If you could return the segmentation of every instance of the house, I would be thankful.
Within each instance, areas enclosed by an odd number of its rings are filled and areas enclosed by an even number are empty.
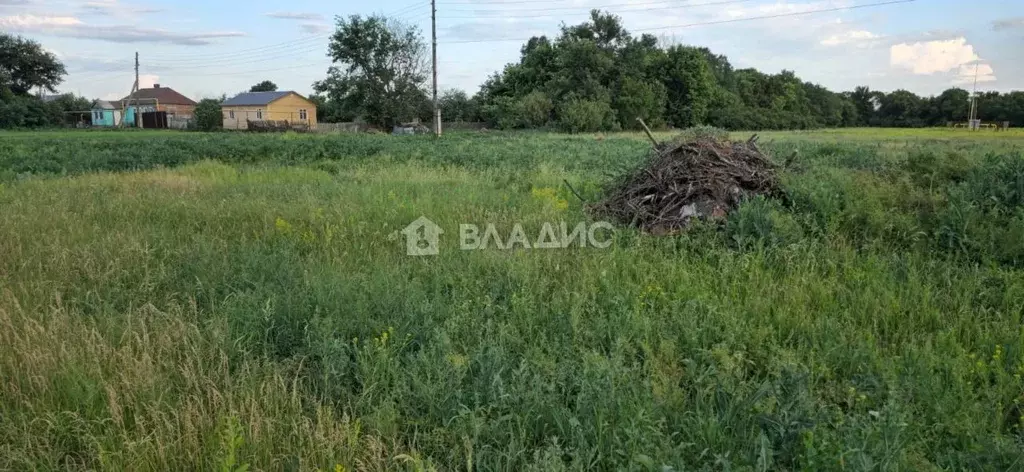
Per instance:
[[[134,96],[128,95],[121,100],[121,109],[126,110],[135,105],[137,100],[141,112],[153,111],[166,112],[168,117],[179,118],[192,118],[196,102],[170,88],[163,87],[159,84],[155,84],[152,88],[139,89]],[[127,124],[134,125],[134,113],[125,112],[125,119]]]
[[[112,127],[119,126],[121,123],[122,112],[109,102],[102,100],[96,100],[92,106],[92,114],[91,121],[93,126]]]
[[[317,121],[317,116],[316,106],[306,98],[293,91],[281,91],[277,92],[252,92],[240,94],[222,103],[223,125],[224,129],[230,129],[241,130],[248,129],[248,121],[259,121],[263,120],[286,121],[293,123],[305,123],[311,128],[315,128]]]

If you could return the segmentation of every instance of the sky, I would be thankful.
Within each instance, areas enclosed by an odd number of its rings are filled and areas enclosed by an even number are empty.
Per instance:
[[[473,94],[489,75],[518,60],[522,44],[533,35],[557,36],[560,25],[586,22],[592,7],[618,14],[629,32],[655,34],[666,44],[700,45],[728,57],[735,68],[753,67],[769,74],[792,69],[800,78],[840,92],[862,84],[884,92],[903,88],[922,95],[935,95],[952,86],[983,91],[1024,90],[1024,6],[1020,0],[985,0],[983,8],[962,0],[804,0],[437,0],[437,21],[439,89],[459,88]],[[0,30],[36,40],[65,64],[69,73],[59,90],[92,98],[118,99],[128,94],[134,81],[133,56],[139,54],[142,87],[158,83],[195,99],[234,95],[263,80],[272,80],[282,89],[310,94],[313,82],[326,77],[328,39],[338,16],[384,14],[419,28],[428,44],[430,39],[430,5],[428,0],[332,1],[300,0],[0,0]]]

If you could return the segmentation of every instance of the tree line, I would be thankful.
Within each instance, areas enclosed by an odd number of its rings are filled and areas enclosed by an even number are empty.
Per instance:
[[[553,128],[571,132],[636,129],[638,116],[652,126],[688,127],[701,124],[730,129],[801,129],[860,126],[901,127],[941,126],[967,120],[970,93],[954,87],[934,97],[922,97],[903,89],[887,93],[860,86],[849,92],[837,93],[798,78],[791,70],[769,75],[754,69],[734,69],[726,57],[701,47],[662,44],[652,35],[631,36],[617,16],[594,9],[588,21],[572,26],[562,26],[557,37],[535,36],[522,45],[520,59],[489,77],[473,97],[460,90],[446,90],[439,101],[445,121],[481,121],[496,129]],[[426,92],[425,45],[419,32],[383,17],[338,19],[338,27],[331,40],[330,53],[335,62],[327,79],[316,83],[313,99],[318,103],[323,121],[350,121],[359,119],[382,126],[417,118],[429,122],[432,106]],[[1024,92],[987,92],[977,98],[984,121],[1024,124]]]
[[[563,26],[557,38],[533,37],[522,47],[520,59],[489,78],[476,96],[469,98],[457,92],[446,94],[444,105],[452,111],[445,115],[479,119],[499,128],[528,128],[553,125],[567,131],[595,131],[637,127],[637,116],[652,124],[682,127],[704,124],[730,129],[800,129],[859,126],[912,127],[935,126],[967,121],[970,93],[955,87],[933,97],[922,97],[903,89],[887,93],[860,86],[850,92],[835,93],[821,86],[800,80],[791,70],[769,75],[754,69],[734,69],[725,56],[715,54],[706,48],[681,45],[660,45],[657,38],[648,34],[632,37],[617,16],[593,10],[589,21],[573,26]],[[986,121],[1024,123],[1024,92],[988,92],[977,97],[981,116]]]
[[[638,116],[653,127],[686,127],[704,125],[747,130],[866,126],[893,127],[939,126],[967,120],[970,94],[961,88],[951,88],[934,97],[923,97],[902,89],[887,93],[862,87],[841,94],[798,78],[791,70],[770,75],[751,68],[735,69],[726,58],[706,48],[662,43],[652,35],[631,36],[616,15],[593,9],[588,20],[575,26],[563,25],[556,37],[534,36],[522,46],[519,59],[490,76],[472,97],[462,90],[446,90],[438,100],[444,121],[486,122],[490,127],[502,129],[550,128],[573,132],[638,129]],[[316,104],[320,122],[362,121],[385,128],[417,119],[425,122],[432,120],[432,103],[427,91],[428,64],[424,39],[419,30],[383,16],[337,18],[336,30],[329,39],[328,53],[333,63],[324,79],[314,83],[310,99]],[[62,124],[65,112],[90,109],[90,100],[69,95],[45,101],[30,94],[33,89],[54,92],[67,73],[60,61],[36,42],[0,33],[0,128],[51,126]],[[985,122],[1010,122],[1016,126],[1024,125],[1024,91],[1006,93],[984,92],[976,98]],[[198,129],[217,129],[220,125],[219,100],[201,100],[196,116]],[[274,91],[278,87],[268,80],[253,86],[250,91]]]
[[[78,97],[72,94],[65,94],[45,99],[32,94],[33,90],[43,92],[56,93],[56,87],[62,82],[66,72],[64,65],[51,53],[45,50],[39,43],[16,36],[0,33],[0,129],[45,127],[62,125],[65,121],[66,112],[91,110],[92,102],[84,97]]]

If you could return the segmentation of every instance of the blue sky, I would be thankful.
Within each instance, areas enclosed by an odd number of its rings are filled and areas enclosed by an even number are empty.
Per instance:
[[[705,46],[728,57],[736,68],[753,67],[769,73],[793,69],[799,77],[838,91],[861,85],[888,91],[901,88],[930,96],[956,84],[971,89],[977,71],[979,90],[1024,90],[1024,7],[1019,0],[985,1],[983,7],[960,0],[925,0],[836,11],[820,11],[884,2],[880,0],[509,0],[438,0],[439,80],[441,88],[460,88],[474,94],[486,76],[517,60],[523,40],[538,34],[556,35],[559,25],[584,22],[591,7],[619,14],[630,32],[655,34],[665,42]],[[197,99],[237,93],[262,80],[271,79],[283,89],[309,93],[313,82],[323,77],[329,64],[326,54],[327,39],[337,15],[385,13],[418,27],[429,41],[430,25],[429,1],[387,0],[376,2],[294,0],[287,2],[260,0],[0,0],[0,29],[37,40],[64,60],[70,73],[61,90],[109,100],[127,95],[133,81],[132,62],[135,51],[140,52],[143,87],[156,82]]]

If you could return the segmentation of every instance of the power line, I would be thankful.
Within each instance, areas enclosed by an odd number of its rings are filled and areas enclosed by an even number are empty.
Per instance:
[[[842,11],[881,6],[897,4],[912,3],[917,0],[894,0],[891,1],[832,8],[805,11],[771,15],[724,20],[720,20],[687,24],[683,25],[636,29],[635,31],[648,31],[709,25],[733,23],[753,20],[800,16],[819,13]]]
[[[507,1],[479,2],[472,1],[460,2],[439,2],[438,5],[471,5],[492,6],[496,6],[518,4],[534,4],[541,3],[545,4],[558,3],[551,0],[518,0],[514,1]]]
[[[611,13],[651,12],[649,11],[673,10],[696,7],[745,3],[753,0],[725,0],[713,2],[670,6],[655,8],[640,8],[623,10],[619,10]],[[550,17],[556,15],[551,13],[543,13],[524,15],[518,15],[513,9],[504,14],[492,16],[482,16],[478,15],[470,16],[445,16],[444,19],[480,19],[503,18],[531,18]],[[532,13],[551,10],[563,10],[561,9],[540,9],[536,10],[518,10]],[[594,6],[593,8],[602,9],[610,7],[614,5]],[[581,14],[585,12],[574,12]],[[617,4],[620,5],[630,5],[628,4]],[[659,4],[664,4],[664,1]],[[589,8],[586,13],[589,13]]]
[[[732,23],[756,20],[800,16],[821,13],[850,10],[888,5],[908,3],[912,3],[917,0],[895,0],[891,1],[832,8],[803,11],[804,12],[792,12],[780,14],[758,16],[701,22],[679,25],[634,29],[630,31],[639,32],[692,27]],[[463,40],[455,41],[442,41],[441,44],[461,44],[495,42],[513,42],[527,41],[532,38],[502,38],[498,39]]]
[[[251,54],[229,59],[214,61],[207,61],[177,64],[171,64],[160,62],[147,62],[146,66],[165,69],[194,69],[212,67],[220,67],[254,63],[274,59],[288,57],[319,51],[326,51],[327,48],[325,44],[315,44],[299,48],[281,50],[270,53],[262,53],[258,55]]]
[[[246,55],[295,46],[325,39],[331,36],[330,34],[322,34],[309,37],[301,38],[280,43],[253,48],[243,49],[234,51],[210,53],[206,54],[172,55],[166,56],[155,56],[158,62],[192,62],[196,60],[215,60],[222,57],[236,57],[240,55]]]
[[[586,5],[561,7],[543,8],[499,9],[493,10],[467,9],[446,9],[446,11],[455,12],[492,13],[499,14],[516,13],[520,12],[531,13],[549,11],[560,11],[564,10],[577,11],[584,10],[588,11],[596,9],[601,10],[610,8],[627,7],[656,7],[668,5],[672,5],[675,7],[698,6],[705,4],[689,4],[689,0],[660,0],[646,3],[619,3],[587,6]],[[729,3],[737,3],[748,2],[752,0],[734,0]],[[636,10],[650,10],[654,8],[639,8]]]
[[[429,4],[420,4],[422,5],[417,5],[413,8],[407,9],[400,11],[384,15],[384,16],[388,18],[392,18],[406,16],[412,14],[419,14],[429,9]]]
[[[196,77],[219,76],[230,76],[239,75],[245,73],[249,74],[256,73],[269,72],[285,70],[292,70],[297,68],[320,67],[325,65],[322,63],[308,63],[306,64],[297,64],[281,67],[267,69],[251,70],[245,70],[222,73],[190,74],[177,74],[172,72],[170,75],[179,75],[185,77]]]
[[[385,14],[383,15],[389,17],[395,15],[404,13],[410,10],[418,9],[428,5],[426,2],[418,1],[410,4],[405,7],[399,9]]]

